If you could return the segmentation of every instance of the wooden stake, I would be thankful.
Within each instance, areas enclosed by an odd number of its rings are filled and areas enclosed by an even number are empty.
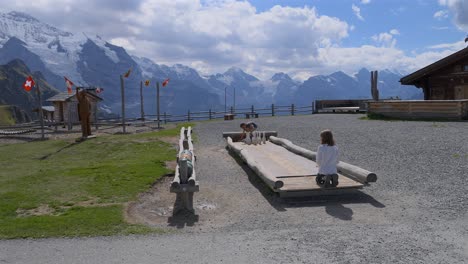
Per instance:
[[[122,119],[123,133],[126,133],[125,116],[125,102],[124,85],[124,80],[122,75],[120,75],[121,86],[121,90],[122,108]]]
[[[41,139],[45,140],[44,139],[44,122],[42,108],[42,102],[40,88],[39,83],[36,84],[38,96],[39,102],[39,111],[38,111],[40,119],[41,127]]]
[[[158,130],[160,127],[160,89],[159,82],[156,82],[157,94],[157,118]]]
[[[141,81],[140,84],[140,91],[141,107],[141,120],[143,121],[145,120],[144,115],[144,108],[143,93],[143,81]]]

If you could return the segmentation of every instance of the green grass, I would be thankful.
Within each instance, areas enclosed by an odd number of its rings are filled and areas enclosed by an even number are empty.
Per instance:
[[[10,106],[6,105],[0,105],[0,125],[13,125],[15,124],[15,120],[13,118],[11,114]]]
[[[138,194],[147,190],[158,179],[170,171],[164,167],[165,161],[174,160],[176,150],[169,144],[161,141],[161,137],[178,136],[182,124],[176,128],[150,133],[102,136],[79,143],[64,140],[33,142],[21,144],[0,145],[0,217],[0,238],[38,237],[78,236],[142,233],[160,231],[144,226],[126,224],[123,219],[123,204],[136,199]],[[32,214],[36,208],[47,207],[51,212],[40,214]],[[29,212],[24,215],[18,212]]]

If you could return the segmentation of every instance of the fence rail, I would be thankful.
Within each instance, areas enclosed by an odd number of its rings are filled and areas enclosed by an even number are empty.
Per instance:
[[[260,116],[276,116],[312,114],[316,112],[315,102],[311,102],[310,106],[295,106],[294,104],[288,105],[276,105],[272,104],[270,107],[255,108],[254,104],[248,108],[235,108],[231,107],[227,111],[223,111],[208,109],[210,110],[192,112],[189,109],[186,114],[175,115],[164,112],[159,116],[159,122],[165,124],[172,122],[184,122],[208,120],[223,119],[226,115],[230,114],[240,118],[252,117],[253,114]],[[158,122],[157,115],[145,115],[144,118],[139,117],[137,118],[125,118],[125,123],[128,125],[138,123],[140,124]],[[107,125],[122,125],[122,120],[119,116],[112,118],[100,118],[93,124],[97,127]],[[20,129],[37,127],[39,124],[37,121],[32,123],[24,124],[19,124],[12,126],[0,126],[0,129]],[[57,126],[64,125],[63,122],[50,122],[45,124],[48,126]],[[79,125],[79,123],[75,123],[74,125]]]

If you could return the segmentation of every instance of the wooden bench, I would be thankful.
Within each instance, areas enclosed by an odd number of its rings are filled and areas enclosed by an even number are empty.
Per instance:
[[[234,118],[234,114],[225,114],[224,116],[224,120],[233,120]]]
[[[249,113],[245,113],[245,117],[246,119],[253,118],[258,118],[258,113],[253,112],[253,113],[251,112]]]

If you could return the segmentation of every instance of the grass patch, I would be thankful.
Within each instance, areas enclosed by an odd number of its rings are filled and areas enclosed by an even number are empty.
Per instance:
[[[0,125],[14,125],[15,123],[15,121],[12,116],[10,106],[6,105],[0,105]]]
[[[155,132],[137,134],[100,136],[80,143],[64,140],[34,142],[19,144],[1,145],[0,160],[0,215],[0,238],[78,236],[144,233],[158,231],[145,226],[126,224],[123,219],[122,205],[137,198],[138,194],[147,190],[158,179],[170,171],[164,166],[165,162],[174,159],[175,149],[169,144],[162,141],[161,137],[178,136],[181,126],[188,126],[183,123],[176,128]],[[25,212],[37,212],[39,208],[49,208],[46,213],[23,214]]]

